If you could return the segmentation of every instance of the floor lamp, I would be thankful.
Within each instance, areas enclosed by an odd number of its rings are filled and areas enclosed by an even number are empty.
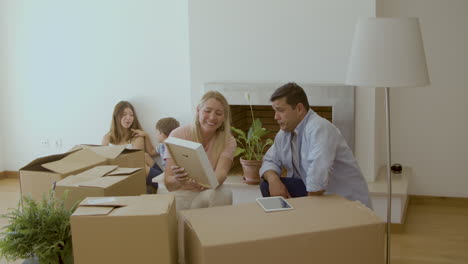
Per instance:
[[[391,147],[390,124],[390,107],[389,88],[426,86],[430,83],[427,69],[425,56],[419,22],[417,18],[367,18],[358,20],[352,46],[345,84],[368,87],[385,87],[385,93],[386,123],[387,141],[387,167],[386,165],[388,190],[387,197],[387,228],[386,263],[390,263],[391,211],[392,187],[390,166],[391,168]]]

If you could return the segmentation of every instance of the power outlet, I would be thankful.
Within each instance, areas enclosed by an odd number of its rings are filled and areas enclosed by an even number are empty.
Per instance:
[[[57,148],[61,148],[62,146],[62,140],[60,137],[59,139],[55,139],[54,142],[55,147]]]
[[[40,141],[40,145],[45,148],[49,148],[50,147],[50,143],[49,139],[41,139]]]

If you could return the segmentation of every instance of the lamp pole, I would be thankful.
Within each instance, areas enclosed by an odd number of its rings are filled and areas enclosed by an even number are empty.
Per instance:
[[[385,99],[386,117],[387,139],[387,183],[388,187],[387,208],[387,224],[386,257],[386,263],[389,264],[390,260],[391,226],[391,210],[392,190],[391,167],[391,151],[390,118],[390,102],[389,87],[385,87]]]

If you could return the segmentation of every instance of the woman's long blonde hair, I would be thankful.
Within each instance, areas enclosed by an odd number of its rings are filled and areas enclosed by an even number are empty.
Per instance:
[[[125,140],[125,142],[130,143],[133,138],[131,131],[124,132],[125,128],[122,127],[121,122],[122,117],[123,113],[126,108],[130,108],[132,111],[134,116],[134,120],[130,128],[131,129],[142,129],[140,124],[135,110],[131,103],[127,101],[119,101],[114,108],[112,120],[111,124],[109,142],[112,144],[118,144]]]
[[[217,129],[215,137],[215,150],[216,156],[214,157],[219,157],[223,150],[227,141],[229,140],[232,135],[231,132],[231,117],[230,108],[228,103],[226,99],[220,92],[214,91],[207,91],[202,97],[197,107],[197,110],[195,115],[194,124],[192,131],[193,140],[197,142],[202,143],[202,139],[199,120],[199,111],[209,99],[215,99],[220,102],[223,106],[224,114],[224,121],[222,126]]]

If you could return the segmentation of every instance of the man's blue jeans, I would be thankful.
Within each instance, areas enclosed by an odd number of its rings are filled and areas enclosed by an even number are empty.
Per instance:
[[[293,178],[281,177],[280,178],[281,180],[287,189],[289,193],[292,197],[298,197],[307,196],[308,194],[306,188],[302,179]],[[267,181],[263,181],[260,185],[260,189],[263,197],[270,197],[269,187],[269,183]]]

